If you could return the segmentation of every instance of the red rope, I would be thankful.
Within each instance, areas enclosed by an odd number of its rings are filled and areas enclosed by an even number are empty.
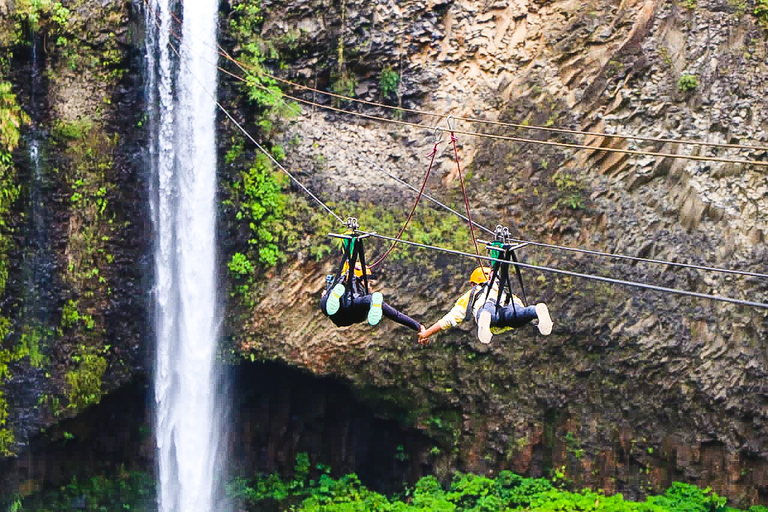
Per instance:
[[[461,187],[467,215],[470,231],[476,254],[480,256],[479,248],[474,231],[474,225],[471,218],[470,208],[469,203],[461,170],[459,158],[456,143],[457,140],[452,129],[450,133],[455,156],[458,174],[460,179]],[[478,266],[483,266],[483,262],[478,257]]]
[[[404,224],[397,235],[396,240],[399,240],[405,231],[414,214],[416,208],[421,200],[427,181],[432,169],[438,145],[440,141],[436,141],[434,145],[432,152],[427,156],[431,157],[430,163],[427,171],[424,177],[422,184],[415,202]],[[397,241],[393,241],[392,243],[385,253],[369,266],[373,268],[380,264],[391,252],[397,244]]]

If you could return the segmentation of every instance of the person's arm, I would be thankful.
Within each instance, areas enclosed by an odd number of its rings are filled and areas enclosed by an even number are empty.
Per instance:
[[[469,290],[457,300],[452,309],[443,317],[427,329],[419,333],[418,341],[422,344],[426,344],[429,337],[440,331],[445,330],[458,325],[464,320],[469,304],[469,300],[472,290]]]

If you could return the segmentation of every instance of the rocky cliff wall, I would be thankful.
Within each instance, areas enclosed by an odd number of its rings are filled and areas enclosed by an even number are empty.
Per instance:
[[[553,335],[544,339],[531,328],[497,337],[489,348],[478,343],[467,325],[419,347],[412,332],[387,324],[338,330],[316,310],[325,275],[335,265],[324,233],[337,228],[315,212],[292,187],[277,240],[290,257],[270,270],[248,270],[250,282],[233,275],[225,343],[247,358],[275,359],[323,375],[339,375],[378,414],[422,431],[432,443],[413,443],[411,475],[430,467],[444,476],[456,469],[493,473],[506,468],[533,475],[561,474],[572,481],[634,496],[683,480],[711,487],[740,504],[767,502],[765,313],[756,310],[525,271],[530,298],[548,302],[556,322]],[[749,4],[634,2],[315,1],[264,2],[244,37],[229,24],[253,2],[222,2],[222,44],[233,51],[260,42],[264,66],[285,78],[367,99],[462,116],[535,125],[731,143],[765,143],[766,37]],[[142,161],[142,18],[133,4],[62,2],[69,14],[54,10],[39,13],[46,104],[33,123],[50,139],[53,276],[49,321],[32,329],[23,317],[25,227],[16,223],[3,313],[15,325],[2,346],[10,364],[3,387],[13,440],[6,449],[20,454],[39,430],[76,414],[147,368],[150,235]],[[485,225],[507,224],[518,237],[654,258],[765,271],[766,173],[758,167],[607,154],[457,135],[474,216]],[[238,82],[222,76],[219,97],[256,136],[285,148],[287,166],[342,214],[357,215],[367,226],[392,234],[404,218],[412,196],[375,169],[380,164],[415,185],[423,178],[434,132],[380,123],[311,107],[286,122],[258,123],[261,106],[248,102]],[[377,286],[392,304],[431,324],[463,289],[473,263],[444,255],[401,251],[380,267]],[[527,247],[522,255],[526,262],[762,301],[768,300],[768,285],[758,280],[617,262]],[[235,253],[254,251],[248,226],[238,226],[232,204],[242,200],[242,161],[255,153],[237,146],[235,130],[221,117],[221,240],[224,263]],[[25,93],[32,71],[26,4],[4,2],[2,44],[15,55],[3,72],[25,110],[34,111]],[[707,154],[697,147],[488,127],[489,133],[664,152]],[[463,224],[425,208],[410,232],[422,240],[470,250]],[[461,208],[456,168],[446,138],[439,150],[428,192]],[[23,192],[32,176],[22,145],[14,155]],[[383,90],[382,73],[388,69],[400,78],[397,90]],[[696,86],[688,90],[677,84],[684,74],[696,76]],[[407,114],[401,119],[435,125],[435,119]],[[765,152],[750,151],[741,157],[765,159]],[[718,156],[737,157],[735,150],[718,150]],[[25,210],[23,193],[15,211]]]
[[[389,325],[338,330],[316,310],[329,260],[315,264],[306,251],[296,260],[272,272],[244,330],[232,329],[246,352],[348,377],[371,399],[408,405],[414,412],[411,422],[433,435],[440,450],[422,454],[438,467],[493,472],[507,467],[537,476],[559,470],[575,481],[634,496],[679,479],[709,485],[740,503],[766,501],[765,348],[768,319],[763,311],[525,271],[531,297],[548,302],[555,319],[554,335],[543,339],[532,328],[498,337],[488,349],[479,345],[468,327],[443,335],[426,347],[417,347],[413,333]],[[759,99],[766,93],[766,34],[748,5],[711,2],[680,4],[666,2],[385,2],[373,4],[351,1],[267,3],[262,36],[273,41],[294,33],[296,59],[286,59],[281,77],[332,89],[342,75],[352,76],[357,97],[442,113],[525,124],[696,141],[764,145],[767,124]],[[760,167],[581,151],[457,135],[475,217],[489,227],[506,223],[521,238],[645,257],[759,271],[765,270],[765,170]],[[335,201],[341,212],[363,218],[368,210],[403,221],[412,195],[374,168],[377,163],[417,186],[427,167],[433,132],[377,122],[307,107],[282,134],[290,165],[326,200]],[[384,264],[377,286],[391,302],[428,324],[439,318],[463,289],[473,263],[442,255],[420,253]],[[523,261],[668,286],[765,301],[765,281],[525,248]],[[490,133],[648,151],[765,160],[765,151],[705,150],[699,147],[491,127]],[[456,170],[450,145],[442,144],[428,192],[461,209]],[[379,79],[385,67],[397,71],[402,81],[397,97],[384,98]],[[369,229],[396,231],[400,221],[370,223]],[[387,117],[385,110],[349,105],[345,107]],[[452,243],[436,224],[430,239]],[[406,120],[434,124],[433,118],[406,115]],[[686,90],[684,75],[696,76],[696,87]],[[481,131],[477,126],[459,122],[459,129]]]

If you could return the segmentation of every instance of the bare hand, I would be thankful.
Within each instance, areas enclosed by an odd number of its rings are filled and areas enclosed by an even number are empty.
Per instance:
[[[423,345],[427,344],[430,334],[427,333],[427,330],[424,325],[420,325],[420,329],[418,335],[418,342]]]

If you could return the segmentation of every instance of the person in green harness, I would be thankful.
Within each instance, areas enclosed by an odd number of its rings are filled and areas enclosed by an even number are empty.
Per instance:
[[[425,344],[433,334],[457,326],[463,321],[472,317],[476,320],[478,327],[478,339],[485,344],[489,344],[494,334],[499,334],[508,330],[521,327],[536,320],[539,331],[542,335],[550,335],[553,325],[547,305],[541,302],[533,306],[525,306],[521,299],[503,289],[499,292],[500,279],[490,279],[492,273],[498,270],[487,267],[476,267],[470,277],[471,289],[461,296],[450,311],[434,324],[419,335],[419,343]]]
[[[422,324],[384,302],[381,292],[369,292],[368,281],[372,276],[370,267],[366,266],[362,241],[357,238],[351,238],[344,241],[342,246],[344,251],[343,262],[336,277],[331,274],[327,276],[326,290],[321,299],[320,304],[321,311],[337,326],[342,327],[366,321],[373,326],[377,325],[384,316],[419,333],[423,333],[426,329]]]

